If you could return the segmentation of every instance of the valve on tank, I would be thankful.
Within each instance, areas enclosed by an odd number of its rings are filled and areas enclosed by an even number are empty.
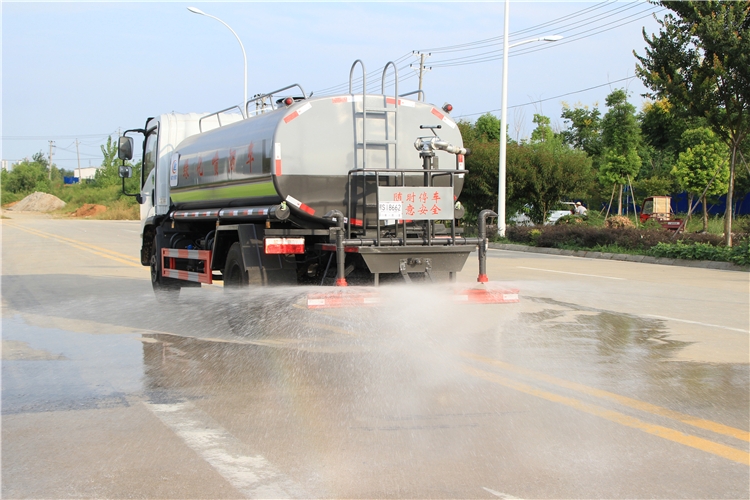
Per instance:
[[[418,137],[415,142],[414,145],[423,161],[423,167],[425,170],[438,169],[438,159],[435,154],[435,151],[440,150],[453,154],[460,155],[466,155],[470,153],[469,149],[458,147],[440,139],[435,130],[441,128],[441,125],[431,126],[421,124],[420,129],[428,129],[432,131],[434,137]]]

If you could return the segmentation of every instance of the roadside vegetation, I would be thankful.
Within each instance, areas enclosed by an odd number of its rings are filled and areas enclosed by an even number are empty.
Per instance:
[[[11,171],[4,170],[0,173],[1,201],[3,207],[21,200],[33,192],[41,192],[51,194],[66,202],[66,207],[53,213],[60,215],[69,215],[85,205],[102,205],[108,208],[93,217],[99,219],[139,219],[139,207],[134,198],[122,195],[122,181],[118,174],[118,170],[121,163],[117,158],[117,145],[110,138],[101,148],[103,157],[102,166],[96,173],[95,178],[74,184],[64,184],[64,177],[72,177],[75,172],[59,169],[53,164],[51,168],[48,160],[42,152],[35,153],[30,160],[25,160],[14,165]],[[126,180],[126,188],[130,192],[137,192],[139,188],[140,164],[131,165],[133,169],[133,178]]]
[[[625,89],[615,89],[606,97],[604,110],[596,103],[562,104],[561,125],[552,126],[550,117],[534,114],[535,128],[527,140],[521,130],[508,130],[506,204],[508,219],[507,240],[532,245],[654,255],[681,258],[729,261],[744,265],[750,264],[747,216],[736,218],[739,203],[750,191],[750,33],[747,2],[660,1],[667,13],[660,19],[660,33],[644,37],[647,46],[644,54],[635,53],[637,74],[649,90],[649,100],[639,111],[627,101],[633,96]],[[497,208],[499,131],[502,124],[492,114],[485,114],[473,122],[459,121],[466,145],[473,152],[466,160],[468,173],[460,200],[467,207],[467,221],[473,221],[481,208]],[[648,196],[673,195],[686,192],[691,213],[674,215],[687,220],[685,231],[676,236],[653,221],[640,225],[630,212]],[[587,218],[562,217],[554,226],[543,226],[551,209],[559,202],[580,201],[589,209]],[[520,214],[528,217],[535,227],[512,227]],[[709,214],[709,207],[724,201],[726,211],[718,216]]]
[[[636,227],[632,219],[624,217],[613,217],[615,224],[606,224],[601,216],[587,217],[567,216],[560,219],[555,225],[541,226],[511,226],[507,229],[506,238],[497,241],[541,247],[623,254],[636,254],[679,259],[719,261],[731,262],[743,266],[750,266],[750,217],[746,216],[736,220],[736,244],[731,247],[724,246],[723,234],[707,232],[682,232],[678,234],[653,225],[643,225]],[[724,224],[722,220],[715,220],[715,225]]]
[[[523,130],[509,130],[507,149],[507,240],[561,248],[617,249],[684,258],[718,259],[748,264],[748,217],[735,218],[739,203],[750,191],[750,28],[747,2],[661,1],[667,12],[660,20],[660,33],[644,37],[647,45],[644,54],[635,54],[636,72],[648,89],[650,99],[639,111],[628,101],[632,96],[625,88],[611,90],[601,109],[599,103],[563,103],[558,121],[542,114],[533,114],[534,129],[527,139]],[[138,218],[138,206],[133,198],[122,195],[115,144],[110,139],[102,148],[102,167],[91,182],[64,186],[63,177],[74,173],[57,169],[40,152],[2,173],[2,205],[17,201],[35,191],[53,194],[69,204],[60,212],[69,214],[88,203],[108,206],[99,218]],[[473,152],[464,159],[468,171],[459,201],[466,207],[466,219],[472,225],[481,209],[497,207],[499,142],[501,122],[488,112],[474,122],[458,121],[466,146]],[[687,192],[691,213],[675,215],[687,219],[685,230],[675,237],[653,221],[641,226],[632,214],[634,206],[648,196],[670,195]],[[554,226],[543,226],[549,212],[565,201],[581,201],[590,210],[585,218],[565,216]],[[133,165],[134,176],[125,183],[129,192],[137,192],[140,164]],[[536,226],[532,228],[512,226],[515,214],[523,214]],[[718,216],[711,215],[708,208],[724,200],[727,211]],[[523,114],[516,116],[516,123],[523,123]]]

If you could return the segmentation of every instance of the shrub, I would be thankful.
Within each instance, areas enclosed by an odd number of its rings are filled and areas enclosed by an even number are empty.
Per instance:
[[[568,224],[566,225],[546,227],[542,235],[537,238],[537,246],[560,248],[566,246],[574,246],[588,248],[600,245],[600,246],[614,244],[615,241],[612,235],[599,229],[577,224]]]
[[[586,224],[588,220],[588,216],[572,215],[566,215],[561,217],[556,221],[555,225],[578,224]]]
[[[506,235],[507,239],[515,243],[530,244],[532,243],[532,239],[531,232],[533,228],[528,226],[508,226],[506,229]]]
[[[750,237],[746,237],[746,238],[737,243],[731,250],[731,254],[729,256],[729,260],[734,263],[739,265],[746,266],[750,265]]]
[[[649,253],[654,256],[672,258],[694,260],[727,261],[732,253],[732,248],[715,246],[705,243],[686,244],[681,241],[674,243],[659,243],[652,248]]]
[[[723,242],[721,235],[709,234],[690,234],[684,233],[677,236],[679,240],[675,240],[675,234],[662,228],[646,229],[626,228],[620,229],[592,227],[585,224],[565,224],[559,225],[530,228],[517,226],[507,229],[506,236],[511,242],[534,245],[542,247],[567,248],[573,247],[588,248],[615,246],[630,250],[647,250],[661,243],[672,244],[680,240],[685,245],[698,243],[710,246],[720,246]]]
[[[662,225],[656,219],[650,218],[644,223],[640,226],[644,229],[649,229],[660,230],[664,229]]]

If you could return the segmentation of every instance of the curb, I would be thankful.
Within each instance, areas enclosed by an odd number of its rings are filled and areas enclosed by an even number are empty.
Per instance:
[[[582,250],[569,250],[541,247],[534,247],[523,245],[513,244],[489,243],[489,248],[511,251],[524,252],[598,259],[645,263],[649,264],[670,265],[686,267],[745,272],[750,272],[750,266],[741,266],[728,262],[675,259],[640,255],[606,253]]]

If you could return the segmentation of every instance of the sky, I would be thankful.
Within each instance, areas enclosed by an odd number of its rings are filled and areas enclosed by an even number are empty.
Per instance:
[[[100,146],[121,130],[142,127],[148,117],[169,112],[213,112],[243,101],[243,58],[238,40],[219,21],[187,11],[191,5],[226,22],[240,36],[248,57],[248,97],[297,83],[316,95],[348,93],[349,71],[357,58],[363,61],[367,71],[368,92],[379,90],[383,66],[393,60],[398,68],[400,94],[417,89],[419,60],[414,51],[426,53],[423,87],[427,101],[441,106],[448,101],[453,107],[452,118],[473,121],[487,111],[500,117],[502,65],[503,2],[118,2],[2,2],[2,157],[9,165],[41,151],[48,156],[50,140],[54,141],[53,162],[62,169],[77,169],[76,139],[82,168],[101,164]],[[554,128],[563,129],[562,104],[596,106],[605,112],[604,97],[618,87],[630,91],[630,102],[640,110],[646,90],[635,75],[635,51],[644,54],[643,28],[648,34],[659,31],[653,13],[663,17],[661,8],[642,1],[510,1],[510,44],[551,35],[563,35],[562,41],[528,43],[509,49],[508,88],[509,135],[516,140],[531,135],[533,113],[550,116]],[[353,87],[361,93],[361,81]],[[358,65],[354,78],[362,74]]]

